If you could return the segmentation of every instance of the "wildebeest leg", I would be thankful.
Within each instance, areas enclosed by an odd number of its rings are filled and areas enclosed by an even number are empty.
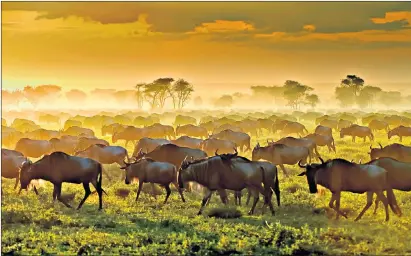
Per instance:
[[[283,164],[280,164],[281,169],[282,169],[285,176],[288,177],[289,177],[289,174],[285,168]]]
[[[248,190],[248,194],[247,198],[246,205],[248,205],[251,197],[251,193],[250,189],[246,189]]]
[[[15,187],[14,185],[14,190],[17,188],[19,181],[18,177],[17,179],[16,177]]]
[[[373,192],[367,192],[367,202],[365,206],[358,216],[354,221],[358,221],[369,208],[370,207],[372,206],[373,200]],[[378,194],[377,195],[378,197]]]
[[[401,143],[402,141],[402,136],[399,136],[400,140]]]
[[[250,215],[252,215],[254,212],[256,205],[259,200],[259,192],[253,189],[251,190],[250,188],[250,190],[254,197],[254,201],[252,206],[249,212],[247,213]]]
[[[364,142],[366,142],[366,136],[364,136],[363,141]],[[371,142],[371,138],[369,138],[370,140]]]
[[[355,136],[352,136],[352,142],[355,142]]]
[[[380,200],[378,196],[377,197],[375,201],[375,208],[373,214],[376,214],[378,207],[379,202]]]
[[[152,192],[155,199],[157,199],[156,191],[155,186],[155,184],[154,183],[150,183],[152,188]]]
[[[85,191],[85,195],[84,197],[77,208],[78,211],[82,206],[91,193],[90,186],[89,188],[89,183],[83,183],[83,187]]]
[[[336,201],[340,196],[340,192],[336,192],[338,193],[332,193],[332,196],[329,203],[329,207],[344,217],[347,218],[346,214],[345,214],[335,207],[334,206],[334,201]]]
[[[378,191],[377,193],[376,191],[377,197],[378,198],[383,202],[385,210],[386,216],[385,221],[388,221],[389,219],[389,218],[388,201],[386,197],[385,196],[382,191]]]
[[[228,197],[226,192],[225,189],[220,189],[218,190],[217,190],[220,196],[221,200],[224,203],[222,204],[227,204],[228,202]],[[207,201],[206,206],[208,203]],[[235,196],[235,193],[234,194]]]
[[[71,208],[73,207],[71,206],[62,199],[61,194],[61,182],[60,184],[56,184],[54,185],[55,187],[56,192],[57,196],[57,200],[63,203],[66,207]]]
[[[179,193],[183,202],[185,202],[185,198],[184,197],[181,189],[178,185],[177,183],[173,183],[173,184]]]
[[[142,189],[144,182],[140,180],[139,181],[139,185],[136,197],[136,201],[135,199],[136,203],[138,199]]]
[[[197,215],[201,215],[204,207],[205,207],[206,203],[208,203],[211,198],[213,191],[212,191],[208,189],[207,189],[205,194],[202,200],[202,203],[199,211]]]
[[[55,186],[53,189],[53,204],[57,198],[57,192]]]
[[[38,195],[39,195],[37,188],[33,185],[33,190],[37,196]]]
[[[164,205],[167,201],[171,193],[171,188],[170,190],[169,184],[168,184],[164,186],[166,190],[166,194],[167,192],[166,197],[164,203]]]

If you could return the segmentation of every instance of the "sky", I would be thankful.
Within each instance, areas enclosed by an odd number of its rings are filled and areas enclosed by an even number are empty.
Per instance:
[[[193,84],[197,91],[208,92],[244,91],[252,85],[281,85],[286,80],[295,80],[315,88],[317,92],[332,91],[347,74],[355,74],[365,79],[366,84],[411,92],[411,2],[186,2],[2,2],[2,84],[5,89],[21,88],[26,85],[57,84],[68,90],[77,88],[89,91],[95,88],[131,89],[138,82],[149,82],[160,77],[184,78]]]

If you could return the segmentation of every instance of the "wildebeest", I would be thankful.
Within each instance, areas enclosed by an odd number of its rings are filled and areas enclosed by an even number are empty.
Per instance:
[[[137,160],[143,157],[154,159],[155,161],[162,162],[167,162],[175,165],[178,170],[181,164],[186,157],[189,159],[202,159],[207,157],[207,154],[203,151],[199,149],[195,149],[184,147],[180,147],[176,145],[172,144],[165,144],[159,146],[152,151],[147,153],[140,151],[135,157]],[[191,185],[189,185],[188,189],[191,190]]]
[[[197,121],[194,117],[186,116],[182,115],[178,115],[175,117],[174,126],[185,125],[189,124],[196,125]]]
[[[14,188],[15,189],[17,188],[19,175],[20,167],[25,160],[26,159],[23,154],[17,151],[2,148],[1,151],[1,176],[5,178],[12,179],[16,179],[15,185]]]
[[[278,144],[282,144],[293,147],[305,147],[309,149],[310,153],[310,160],[316,156],[319,157],[320,155],[317,148],[315,143],[314,140],[309,139],[305,138],[296,138],[288,136],[288,137],[281,138],[281,139],[275,142],[274,141],[270,142],[267,140],[268,145]]]
[[[343,127],[344,128],[350,127],[353,123],[352,122],[348,120],[341,119],[338,121],[338,125],[336,129],[335,130],[339,129],[340,131]]]
[[[215,138],[211,138],[204,140],[200,145],[200,149],[201,149],[208,154],[206,155],[211,155],[218,150],[219,152],[224,154],[229,153],[234,153],[237,147],[237,145],[233,142],[227,140],[223,140]]]
[[[297,176],[306,176],[310,193],[317,193],[317,184],[318,184],[327,188],[332,192],[332,196],[328,206],[337,212],[336,219],[341,215],[347,218],[346,214],[340,211],[340,199],[342,191],[346,191],[360,194],[367,193],[367,203],[366,205],[355,220],[358,221],[373,202],[373,193],[376,193],[378,198],[384,203],[387,222],[389,219],[388,204],[394,213],[399,215],[395,207],[396,200],[392,189],[389,185],[387,172],[385,169],[378,166],[367,164],[362,165],[353,163],[343,159],[333,159],[325,162],[320,158],[322,164],[314,164],[303,166],[299,161],[299,167],[307,169]],[[387,192],[387,197],[382,193],[385,189]]]
[[[340,138],[344,138],[344,136],[352,136],[352,141],[355,142],[355,138],[358,137],[363,138],[364,142],[366,141],[366,137],[368,137],[370,141],[373,141],[374,140],[374,136],[370,128],[364,126],[360,126],[355,124],[349,127],[345,128],[342,128],[340,131]]]
[[[244,130],[240,127],[237,126],[233,124],[223,124],[219,126],[214,128],[212,132],[213,136],[215,134],[217,134],[225,130],[230,130],[234,132],[244,133]]]
[[[127,126],[120,124],[116,123],[112,123],[114,124],[104,125],[102,126],[101,130],[102,136],[104,136],[108,134],[113,135],[115,133],[117,133],[123,131]]]
[[[91,159],[68,155],[62,152],[54,152],[49,155],[45,155],[39,160],[33,163],[29,159],[22,164],[20,175],[20,182],[21,186],[20,191],[26,189],[31,180],[36,179],[41,179],[49,181],[54,185],[53,196],[53,203],[56,198],[67,207],[72,208],[69,204],[62,199],[61,192],[62,183],[65,182],[78,184],[82,183],[85,191],[85,195],[77,209],[81,208],[83,204],[91,193],[89,183],[91,183],[95,188],[99,197],[99,210],[102,210],[102,194],[104,190],[102,188],[102,165],[96,161]]]
[[[305,138],[313,140],[317,146],[327,146],[329,150],[329,152],[334,151],[336,154],[336,149],[334,140],[332,136],[327,135],[323,135],[314,133],[315,134],[310,134],[304,137]]]
[[[178,126],[177,127],[175,132],[176,136],[183,135],[185,135],[193,137],[207,138],[208,137],[208,133],[206,128],[201,127],[190,124],[186,124],[188,125]]]
[[[224,130],[216,134],[214,134],[209,138],[216,138],[231,141],[235,143],[239,148],[240,150],[244,152],[244,151],[251,150],[251,137],[247,134],[243,132],[238,132],[230,130]]]
[[[166,203],[171,193],[170,184],[171,182],[175,186],[179,193],[183,202],[185,201],[181,188],[177,185],[177,171],[176,166],[167,162],[158,162],[150,158],[143,158],[131,163],[123,162],[126,166],[120,168],[125,170],[126,174],[125,183],[129,185],[133,178],[137,178],[139,181],[139,185],[136,200],[137,201],[141,191],[144,183],[149,182],[158,184],[162,186],[166,189],[166,197],[164,203]]]
[[[383,157],[378,159],[372,160],[366,164],[376,165],[385,169],[388,173],[388,182],[391,188],[402,191],[411,191],[411,162],[406,163],[404,162],[398,161],[392,158],[387,157]],[[374,212],[375,213],[378,207],[379,198],[377,198],[375,202],[376,206]],[[401,215],[400,207],[396,204],[397,209]]]
[[[171,142],[171,143],[181,147],[186,147],[196,149],[200,149],[200,145],[203,140],[202,139],[194,138],[187,136],[182,136],[178,138],[179,139],[169,141]]]
[[[82,122],[77,120],[75,120],[69,119],[65,121],[64,126],[64,130],[66,130],[70,127],[71,127],[75,126],[80,127],[82,126]]]
[[[46,140],[34,140],[26,138],[23,138],[18,141],[16,145],[15,150],[21,152],[24,156],[29,157],[38,158],[46,154],[52,153],[51,152],[52,148],[50,142]]]
[[[126,149],[120,146],[108,146],[101,144],[94,144],[81,151],[76,152],[75,155],[80,157],[89,158],[97,161],[102,164],[111,164],[116,163],[121,166],[125,166],[123,165],[124,159],[130,160]]]
[[[134,142],[139,140],[145,136],[145,132],[144,128],[138,128],[131,126],[127,126],[123,131],[117,132],[112,135],[112,143],[116,143],[119,140],[125,140],[125,146],[126,148],[129,142],[130,141]]]
[[[292,121],[289,121],[284,127],[281,132],[281,134],[285,136],[287,135],[296,134],[300,136],[304,136],[305,135],[304,130],[307,134],[308,132],[308,131],[304,125],[300,123]]]
[[[109,142],[106,142],[108,141],[102,139],[96,138],[80,137],[76,148],[76,151],[80,151],[84,150],[93,145],[98,144],[106,146],[109,146]]]
[[[379,143],[380,148],[372,148],[370,145],[370,151],[369,153],[372,161],[373,160],[379,158],[385,157],[389,157],[398,160],[398,161],[411,163],[411,147],[396,143],[391,144],[384,147]]]
[[[53,138],[59,138],[60,136],[60,131],[48,130],[42,128],[29,132],[30,133],[26,133],[26,136],[31,139],[44,140],[49,140]]]
[[[180,188],[183,188],[184,183],[192,181],[196,182],[205,187],[206,191],[198,215],[202,213],[203,209],[210,199],[213,192],[217,190],[221,195],[226,196],[225,191],[227,189],[229,190],[240,191],[245,188],[248,188],[254,196],[254,203],[248,214],[253,214],[254,210],[259,198],[259,193],[264,194],[264,202],[270,206],[272,214],[274,214],[274,210],[271,201],[271,190],[274,185],[274,180],[265,176],[265,172],[264,167],[254,168],[250,165],[244,166],[238,165],[231,166],[231,162],[229,159],[223,160],[222,156],[214,156],[209,158],[192,161],[191,162],[184,160],[181,165],[178,176],[178,181]],[[225,197],[222,202],[227,202]]]
[[[52,152],[57,151],[63,152],[70,155],[75,153],[79,139],[77,136],[65,135],[60,138],[53,138],[49,140],[49,141],[51,145]]]
[[[75,136],[79,136],[81,134],[88,135],[86,136],[94,137],[94,131],[88,128],[86,128],[75,126],[71,126],[62,132],[63,134],[68,135]]]
[[[289,175],[283,164],[292,165],[298,164],[299,160],[304,159],[304,164],[309,156],[309,149],[305,147],[292,147],[282,144],[276,144],[264,147],[261,147],[258,142],[252,152],[252,160],[257,161],[261,159],[271,162],[275,165],[279,165],[283,171],[285,176],[289,177]]]
[[[389,130],[389,126],[387,122],[374,119],[368,124],[368,126],[371,130],[372,131],[385,130],[387,133]]]
[[[407,137],[411,136],[411,127],[406,127],[402,125],[399,126],[393,129],[388,132],[388,139],[391,139],[391,137],[396,136],[398,136],[400,138],[400,142],[402,142],[402,137]]]
[[[168,144],[170,144],[170,141],[165,139],[155,139],[144,137],[145,138],[141,138],[135,146],[134,149],[132,156],[135,157],[136,157],[139,152],[142,151],[147,152],[147,153],[152,151],[157,147],[161,145]]]
[[[329,127],[324,126],[320,125],[319,124],[316,128],[314,133],[317,134],[329,136],[333,137],[332,136],[332,129]]]
[[[337,130],[338,128],[339,122],[336,120],[329,119],[325,119],[320,122],[320,125],[331,128],[332,129]]]

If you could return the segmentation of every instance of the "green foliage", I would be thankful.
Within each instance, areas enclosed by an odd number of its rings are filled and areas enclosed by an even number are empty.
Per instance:
[[[316,108],[315,107],[320,101],[318,95],[314,94],[308,94],[310,95],[306,95],[306,102],[307,102],[306,104],[311,106],[312,108]]]

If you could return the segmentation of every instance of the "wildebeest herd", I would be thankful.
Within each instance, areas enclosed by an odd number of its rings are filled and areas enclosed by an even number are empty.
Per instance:
[[[252,196],[253,202],[249,214],[253,214],[261,193],[263,197],[263,210],[267,205],[274,215],[272,197],[275,193],[278,207],[280,204],[280,180],[276,166],[280,166],[285,178],[293,174],[283,165],[296,165],[305,170],[298,176],[306,176],[310,193],[317,193],[317,184],[327,188],[333,193],[328,206],[336,212],[336,218],[347,217],[340,209],[341,192],[367,193],[367,204],[355,220],[360,219],[373,202],[373,195],[377,194],[374,213],[380,201],[384,204],[387,221],[389,217],[389,208],[399,216],[403,215],[392,190],[411,191],[411,147],[399,143],[369,148],[370,162],[358,163],[339,158],[323,160],[317,148],[326,146],[331,153],[338,154],[338,148],[333,137],[333,131],[339,132],[340,139],[350,135],[354,144],[357,137],[370,140],[370,144],[377,143],[374,139],[374,132],[384,132],[389,140],[398,135],[400,143],[407,137],[411,137],[411,114],[406,112],[399,114],[361,114],[362,118],[358,119],[359,114],[339,113],[328,115],[315,112],[296,112],[290,115],[255,113],[246,117],[234,114],[217,117],[202,114],[200,120],[188,115],[176,115],[172,125],[161,124],[161,119],[171,113],[144,115],[129,112],[124,114],[112,116],[105,114],[69,117],[61,130],[46,130],[32,120],[16,118],[10,126],[2,119],[2,175],[3,178],[16,179],[15,190],[20,182],[20,191],[27,188],[32,180],[41,179],[54,184],[53,201],[57,199],[65,205],[71,207],[61,196],[62,183],[83,184],[85,195],[76,209],[81,208],[91,193],[90,182],[99,196],[99,209],[103,208],[103,164],[119,164],[125,184],[130,184],[133,179],[138,179],[139,184],[136,199],[138,199],[144,183],[158,184],[166,189],[165,204],[171,193],[170,183],[174,185],[184,203],[184,193],[189,193],[199,186],[204,188],[204,195],[198,215],[202,213],[215,190],[219,193],[222,203],[228,204],[227,190],[233,190],[236,204],[241,204],[241,191],[246,188],[248,192],[247,204]],[[281,138],[277,140],[269,139],[266,146],[257,143],[252,149],[251,139],[254,135],[257,139],[264,133]],[[60,125],[58,117],[39,120],[45,125]],[[312,134],[301,121],[315,126]],[[242,153],[251,152],[252,160],[240,155],[238,151]],[[130,155],[126,148],[132,141],[134,149]],[[111,135],[111,143],[103,138]],[[34,162],[28,158],[40,158]],[[97,133],[101,134],[100,138],[96,137]]]

